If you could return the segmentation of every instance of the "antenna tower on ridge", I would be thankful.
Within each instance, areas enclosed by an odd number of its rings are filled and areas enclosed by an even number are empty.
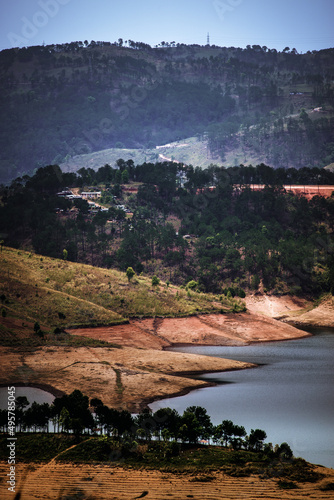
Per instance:
[[[207,45],[210,45],[210,37],[208,32],[207,35]]]

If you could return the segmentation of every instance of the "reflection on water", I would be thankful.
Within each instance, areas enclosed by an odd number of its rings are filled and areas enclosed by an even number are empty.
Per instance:
[[[178,398],[166,399],[149,405],[155,412],[158,408],[168,406],[177,410],[181,413],[190,405],[199,405],[206,408],[214,424],[218,424],[224,419],[230,419],[236,424],[245,426],[247,431],[257,428],[265,429],[267,436],[267,442],[277,443],[288,442],[296,456],[300,456],[313,463],[334,467],[334,434],[333,430],[334,412],[334,365],[333,361],[334,345],[334,332],[329,330],[317,330],[316,335],[296,340],[255,344],[242,347],[192,347],[174,348],[173,351],[201,354],[232,359],[260,364],[259,368],[203,375],[200,379],[218,382],[217,386],[193,391],[187,395]]]

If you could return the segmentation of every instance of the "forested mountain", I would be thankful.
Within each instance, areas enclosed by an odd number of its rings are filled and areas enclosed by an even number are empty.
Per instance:
[[[89,41],[55,45],[3,50],[0,54],[0,110],[2,118],[0,128],[0,181],[7,182],[38,167],[53,163],[62,163],[66,158],[107,148],[151,148],[173,141],[196,136],[208,145],[207,153],[214,162],[228,166],[264,162],[274,167],[322,167],[334,162],[334,115],[333,111],[334,89],[334,48],[300,54],[288,47],[281,52],[256,45],[246,47],[247,49],[162,43],[157,47],[131,41],[124,42],[120,39],[117,43]]]
[[[315,196],[309,200],[304,196],[292,194],[284,185],[312,182],[334,185],[334,174],[326,169],[273,169],[263,164],[253,167],[238,166],[227,169],[215,166],[205,169],[181,166],[172,162],[135,164],[130,160],[119,159],[117,170],[108,165],[97,170],[81,168],[78,173],[63,173],[57,165],[38,169],[34,176],[17,179],[8,187],[0,190],[0,225],[5,244],[12,247],[29,249],[43,255],[125,271],[130,267],[137,273],[143,273],[148,276],[156,275],[163,280],[195,290],[243,297],[246,290],[258,290],[280,295],[285,293],[315,295],[334,291],[334,255],[333,251],[334,197]],[[99,209],[82,198],[87,190],[98,195]],[[58,191],[70,188],[81,195],[59,196]],[[253,190],[254,184],[266,184],[263,190]]]

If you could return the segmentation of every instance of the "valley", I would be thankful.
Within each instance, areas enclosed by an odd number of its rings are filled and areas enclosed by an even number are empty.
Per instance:
[[[334,48],[302,53],[288,47],[282,51],[255,44],[244,48],[211,46],[207,46],[163,42],[155,47],[133,40],[113,42],[80,41],[0,50],[0,320],[0,385],[11,395],[16,421],[10,426],[7,408],[0,411],[0,472],[7,474],[7,432],[17,433],[17,498],[130,500],[136,498],[284,500],[302,498],[329,499],[334,487],[333,469],[307,463],[296,444],[298,432],[316,439],[315,426],[327,421],[332,402],[328,379],[334,320]],[[281,428],[289,409],[297,430],[292,436],[296,457],[287,442],[263,444],[267,433],[259,428],[267,415],[268,432]],[[14,395],[16,387],[40,387],[56,397],[51,405],[32,403]],[[186,397],[192,402],[182,414],[170,407],[154,412],[150,407]],[[2,480],[0,497],[12,499]],[[233,416],[250,418],[241,425],[232,423]]]

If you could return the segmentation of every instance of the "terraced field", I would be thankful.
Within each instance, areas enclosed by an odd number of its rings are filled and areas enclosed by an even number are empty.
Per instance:
[[[306,499],[328,500],[333,498],[333,491],[321,491],[320,487],[334,481],[334,470],[319,468],[327,477],[319,483],[310,483],[298,484],[298,489],[290,490],[281,489],[278,485],[278,481],[273,479],[260,479],[254,476],[243,478],[234,478],[221,472],[214,472],[207,475],[174,474],[155,471],[128,469],[104,464],[88,465],[60,464],[52,461],[45,465],[32,465],[27,468],[22,465],[17,465],[17,477],[23,480],[18,482],[16,491],[22,490],[21,500],[53,499],[62,500],[128,500],[138,498],[145,498],[153,500],[186,500],[190,498],[200,500],[267,500],[271,499],[284,500],[292,499],[297,500]],[[15,494],[8,492],[2,483],[1,488],[1,499],[6,500],[13,499]],[[2,462],[0,466],[1,477],[5,477],[8,465]]]

